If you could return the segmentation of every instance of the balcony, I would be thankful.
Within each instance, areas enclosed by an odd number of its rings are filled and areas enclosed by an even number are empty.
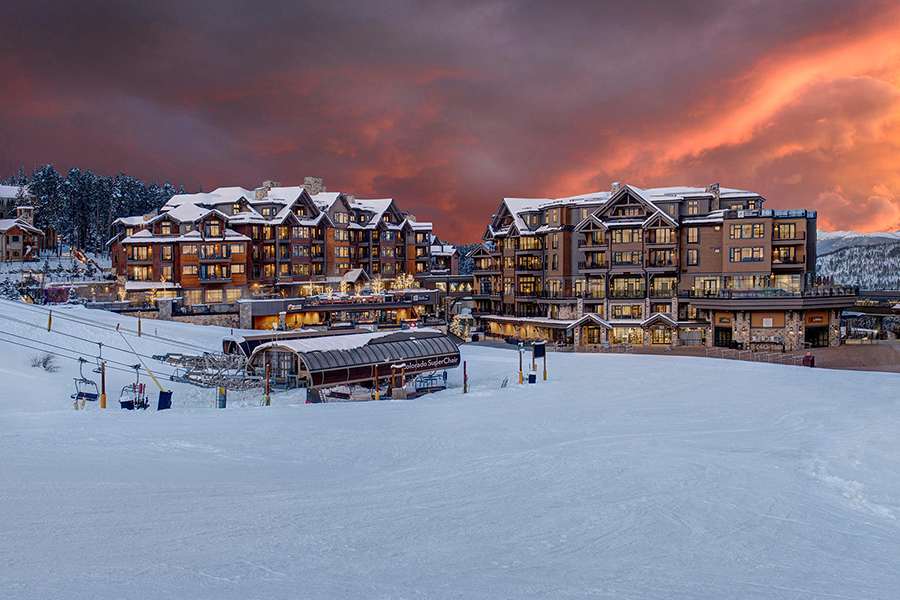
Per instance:
[[[668,260],[664,259],[646,260],[646,268],[676,268],[678,265],[678,260],[675,258],[673,258]]]
[[[683,291],[679,295],[680,297],[697,298],[726,299],[777,298],[813,298],[858,296],[859,292],[859,286],[835,286],[833,287],[813,287],[802,290],[788,290],[780,288],[742,289],[716,290],[718,291],[700,290]]]
[[[773,233],[772,239],[775,241],[802,241],[806,239],[806,232],[804,231],[796,232],[792,235],[788,234],[784,237],[781,236],[780,232],[776,229]]]
[[[667,298],[674,297],[678,295],[677,289],[675,286],[668,287],[650,288],[650,298]]]
[[[608,293],[608,297],[613,298],[646,298],[646,289],[610,289]]]
[[[806,265],[806,261],[804,257],[799,257],[801,258],[797,258],[786,260],[777,260],[773,257],[772,266],[773,268],[777,268],[781,267],[792,268],[804,267]]]
[[[612,261],[612,268],[624,268],[628,267],[635,268],[642,268],[642,262],[626,261]]]
[[[225,277],[203,276],[202,275],[198,277],[201,284],[221,284],[230,283],[232,280],[230,276]]]
[[[605,248],[607,244],[606,245],[606,241],[602,242],[591,240],[580,239],[578,242],[578,248]]]
[[[609,263],[606,261],[578,261],[578,270],[582,271],[586,270],[607,269],[609,268]]]
[[[200,263],[226,263],[231,261],[231,253],[209,254],[205,254],[201,253],[198,259]]]

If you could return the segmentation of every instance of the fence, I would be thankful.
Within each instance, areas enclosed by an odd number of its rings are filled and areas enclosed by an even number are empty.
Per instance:
[[[778,352],[759,352],[748,350],[739,350],[727,348],[714,347],[706,349],[706,357],[722,358],[755,362],[764,362],[774,364],[782,364],[800,366],[804,357],[800,355]]]

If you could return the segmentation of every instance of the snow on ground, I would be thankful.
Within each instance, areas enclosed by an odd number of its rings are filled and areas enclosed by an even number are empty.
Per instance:
[[[4,384],[0,400],[0,598],[716,598],[895,598],[900,587],[900,423],[896,390],[900,375],[815,369],[670,356],[550,354],[549,381],[525,387],[516,384],[517,355],[510,350],[465,346],[472,393],[463,396],[459,387],[418,400],[306,405],[286,394],[279,406],[257,407],[251,401],[221,411],[178,399],[191,390],[177,388],[172,411],[72,410],[68,387],[74,362],[48,378],[27,366],[27,354],[0,342]],[[213,346],[223,330],[160,322],[160,335]],[[73,313],[110,324],[126,318],[77,308]],[[158,352],[153,339],[140,338],[141,351]],[[0,315],[20,314],[2,302]]]

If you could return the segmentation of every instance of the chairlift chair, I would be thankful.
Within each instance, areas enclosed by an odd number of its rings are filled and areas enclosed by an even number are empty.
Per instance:
[[[77,402],[94,401],[98,400],[100,395],[97,384],[92,380],[86,378],[83,373],[83,365],[89,361],[79,356],[79,377],[73,378],[75,384],[76,392],[70,396]]]
[[[136,377],[135,383],[124,386],[121,391],[119,401],[121,408],[126,410],[147,409],[150,403],[146,393],[146,385],[139,381],[140,376],[139,373],[141,367],[140,363],[132,366],[135,371]]]

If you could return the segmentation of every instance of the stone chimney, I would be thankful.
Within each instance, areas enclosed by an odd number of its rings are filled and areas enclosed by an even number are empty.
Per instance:
[[[611,185],[611,195],[615,195],[620,189],[621,187],[621,183],[619,182],[613,182]]]
[[[266,198],[268,194],[269,188],[265,187],[260,187],[255,189],[255,194],[254,199],[259,200]]]
[[[270,180],[264,180],[262,183],[262,187],[268,188],[269,189],[281,187],[282,185],[280,181]]]
[[[705,192],[713,194],[713,198],[710,203],[710,211],[720,210],[720,187],[719,183],[709,184],[705,189]]]
[[[355,204],[355,195],[347,194],[345,194],[345,198],[348,203],[351,204]]]
[[[316,177],[306,176],[303,183],[298,187],[305,188],[310,195],[314,195],[326,191],[322,178]]]
[[[29,225],[33,225],[33,207],[31,206],[24,205],[16,207],[16,218],[25,222],[29,224]]]

